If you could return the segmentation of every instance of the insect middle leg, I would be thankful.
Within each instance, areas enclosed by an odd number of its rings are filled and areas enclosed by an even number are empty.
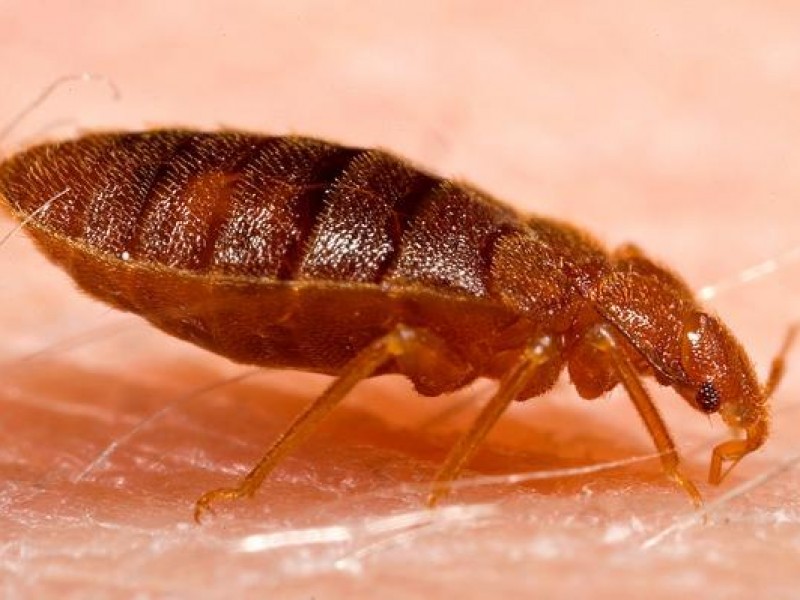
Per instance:
[[[424,376],[426,372],[446,385],[449,378],[454,389],[468,376],[470,370],[467,364],[452,353],[440,339],[426,331],[399,325],[394,330],[369,345],[349,362],[335,381],[295,419],[285,432],[277,439],[257,464],[236,487],[218,489],[207,492],[198,499],[195,506],[194,517],[198,523],[205,512],[211,510],[212,505],[218,501],[231,500],[253,496],[264,480],[283,458],[305,440],[319,424],[352,389],[360,381],[373,375],[382,367],[391,361],[397,361],[402,371]]]
[[[520,396],[519,395],[537,374],[543,365],[559,356],[559,348],[550,336],[542,336],[525,349],[515,364],[506,374],[501,381],[498,390],[481,412],[470,428],[452,449],[435,478],[427,501],[428,507],[433,507],[443,497],[448,494],[452,483],[467,463],[491,429],[512,401]]]

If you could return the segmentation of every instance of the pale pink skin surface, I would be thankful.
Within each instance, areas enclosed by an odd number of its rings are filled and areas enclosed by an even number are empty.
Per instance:
[[[642,543],[693,512],[686,496],[663,478],[655,461],[579,477],[554,477],[521,485],[494,484],[460,490],[435,513],[420,511],[428,479],[488,391],[441,399],[418,398],[404,381],[389,377],[362,385],[307,444],[283,464],[252,501],[220,505],[217,516],[198,527],[190,520],[193,501],[205,490],[235,482],[328,379],[294,372],[268,372],[201,394],[197,390],[248,370],[159,333],[135,317],[112,312],[79,293],[18,234],[0,250],[3,367],[0,400],[0,586],[5,595],[160,594],[297,598],[374,597],[553,597],[592,593],[596,597],[788,597],[798,594],[800,554],[799,470],[788,470],[714,510],[708,520],[642,550]],[[492,2],[409,2],[391,12],[365,9],[365,3],[285,2],[248,10],[185,2],[101,3],[56,7],[6,0],[0,25],[0,55],[4,56],[0,122],[10,118],[58,76],[89,70],[111,76],[124,93],[115,104],[102,85],[67,86],[2,144],[6,152],[46,135],[71,135],[80,128],[137,128],[154,125],[233,126],[275,133],[301,132],[357,145],[386,147],[444,174],[465,178],[521,208],[582,223],[611,246],[631,240],[670,265],[697,288],[726,279],[798,245],[800,170],[800,16],[786,4],[706,2],[653,10],[650,3],[533,3],[529,9],[501,10]],[[589,404],[579,399],[565,378],[548,396],[514,407],[492,434],[464,478],[575,467],[651,454],[652,446],[623,392]],[[728,435],[722,423],[694,413],[668,388],[653,391],[684,454],[685,468],[710,500],[798,455],[799,351],[775,400],[774,432],[765,449],[743,462],[721,489],[704,484],[710,447]],[[709,303],[740,336],[762,375],[797,310],[800,266],[787,260],[769,277],[727,288]]]

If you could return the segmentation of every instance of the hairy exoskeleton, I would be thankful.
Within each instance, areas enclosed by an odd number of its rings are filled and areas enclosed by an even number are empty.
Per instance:
[[[776,359],[765,384],[760,385],[751,362],[740,344],[717,317],[703,311],[684,282],[669,271],[653,263],[632,246],[625,246],[614,255],[612,272],[601,279],[590,292],[594,307],[606,322],[620,333],[625,342],[611,342],[612,336],[601,334],[599,344],[617,344],[629,357],[639,374],[653,376],[659,383],[673,387],[689,404],[702,413],[710,415],[717,413],[738,437],[718,445],[713,451],[709,472],[709,483],[719,484],[727,472],[742,458],[763,445],[768,435],[770,415],[768,400],[783,374],[784,360],[794,329]],[[693,484],[678,472],[674,448],[654,416],[640,410],[660,450],[667,472],[698,502],[700,497]],[[609,386],[614,384],[614,361],[596,367],[605,372]],[[573,380],[580,393],[584,393],[580,375],[573,371]],[[596,395],[594,384],[588,382],[587,396]],[[645,393],[627,384],[631,396]],[[617,370],[618,378],[625,384],[625,375]],[[722,469],[728,460],[731,464],[728,471]]]
[[[556,343],[558,360],[566,363],[572,383],[583,398],[594,399],[622,383],[657,445],[666,474],[684,489],[698,506],[702,500],[696,486],[680,471],[679,460],[673,440],[641,382],[640,376],[652,375],[660,384],[673,387],[691,406],[706,415],[718,413],[738,437],[716,446],[710,460],[709,481],[717,485],[738,461],[764,444],[769,431],[769,407],[767,402],[783,374],[785,357],[794,334],[794,327],[776,358],[765,384],[760,386],[752,365],[738,341],[716,316],[704,312],[686,283],[669,270],[651,261],[634,245],[625,245],[609,256],[585,233],[564,223],[538,218],[530,220],[532,235],[517,244],[513,264],[527,272],[506,281],[506,301],[544,313],[554,313],[570,322]],[[731,462],[729,471],[723,471],[724,463]]]
[[[433,396],[457,390],[481,376],[499,380],[498,390],[445,460],[427,502],[435,505],[511,401],[537,397],[551,388],[565,367],[581,397],[596,398],[622,383],[660,451],[663,470],[699,504],[701,494],[680,469],[674,442],[640,379],[644,374],[672,387],[702,414],[720,413],[728,426],[745,435],[716,446],[711,461],[710,482],[720,483],[726,462],[732,465],[763,444],[769,432],[768,400],[781,377],[789,340],[775,360],[766,384],[761,386],[741,346],[717,318],[703,311],[684,282],[628,245],[611,254],[577,227],[545,218],[523,216],[478,189],[428,174],[385,152],[345,147],[309,138],[182,130],[155,130],[150,132],[91,134],[71,141],[35,146],[0,163],[0,199],[53,261],[63,266],[85,292],[118,308],[136,313],[168,333],[241,363],[314,371],[337,376],[325,392],[300,414],[238,486],[211,491],[197,500],[196,519],[217,500],[252,496],[266,477],[362,379],[385,373],[405,374],[421,394]]]

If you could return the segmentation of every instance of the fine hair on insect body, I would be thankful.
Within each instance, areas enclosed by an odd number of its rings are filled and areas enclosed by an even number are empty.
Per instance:
[[[207,132],[184,129],[158,129],[139,132],[90,133],[71,140],[35,145],[0,162],[0,201],[52,261],[65,269],[83,291],[116,308],[138,314],[163,331],[241,363],[324,373],[335,377],[330,386],[297,417],[238,486],[206,492],[196,503],[197,520],[218,501],[252,496],[275,466],[303,441],[360,380],[390,372],[408,377],[420,394],[432,397],[457,390],[482,377],[499,380],[499,388],[451,451],[434,480],[427,502],[432,507],[442,498],[510,402],[544,395],[565,368],[580,397],[595,398],[622,384],[659,450],[663,471],[699,505],[701,494],[682,470],[674,442],[641,380],[646,375],[673,389],[701,414],[718,414],[738,435],[713,449],[708,479],[716,485],[741,458],[763,446],[769,434],[769,400],[781,378],[793,330],[775,359],[765,383],[760,383],[742,346],[718,317],[704,310],[684,281],[631,244],[609,251],[588,234],[567,222],[519,213],[475,187],[430,174],[385,151],[345,147],[309,137],[261,135],[238,131]]]

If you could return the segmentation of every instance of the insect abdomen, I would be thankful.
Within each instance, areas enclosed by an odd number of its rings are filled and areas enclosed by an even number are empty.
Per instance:
[[[0,166],[0,193],[22,219],[31,214],[30,225],[88,246],[93,251],[121,259],[201,274],[246,276],[284,280],[310,280],[429,285],[471,295],[486,296],[491,245],[504,225],[515,219],[511,211],[467,188],[433,177],[384,152],[346,148],[307,138],[259,136],[241,133],[207,133],[165,130],[145,133],[92,135],[73,141],[39,146],[17,155]]]

